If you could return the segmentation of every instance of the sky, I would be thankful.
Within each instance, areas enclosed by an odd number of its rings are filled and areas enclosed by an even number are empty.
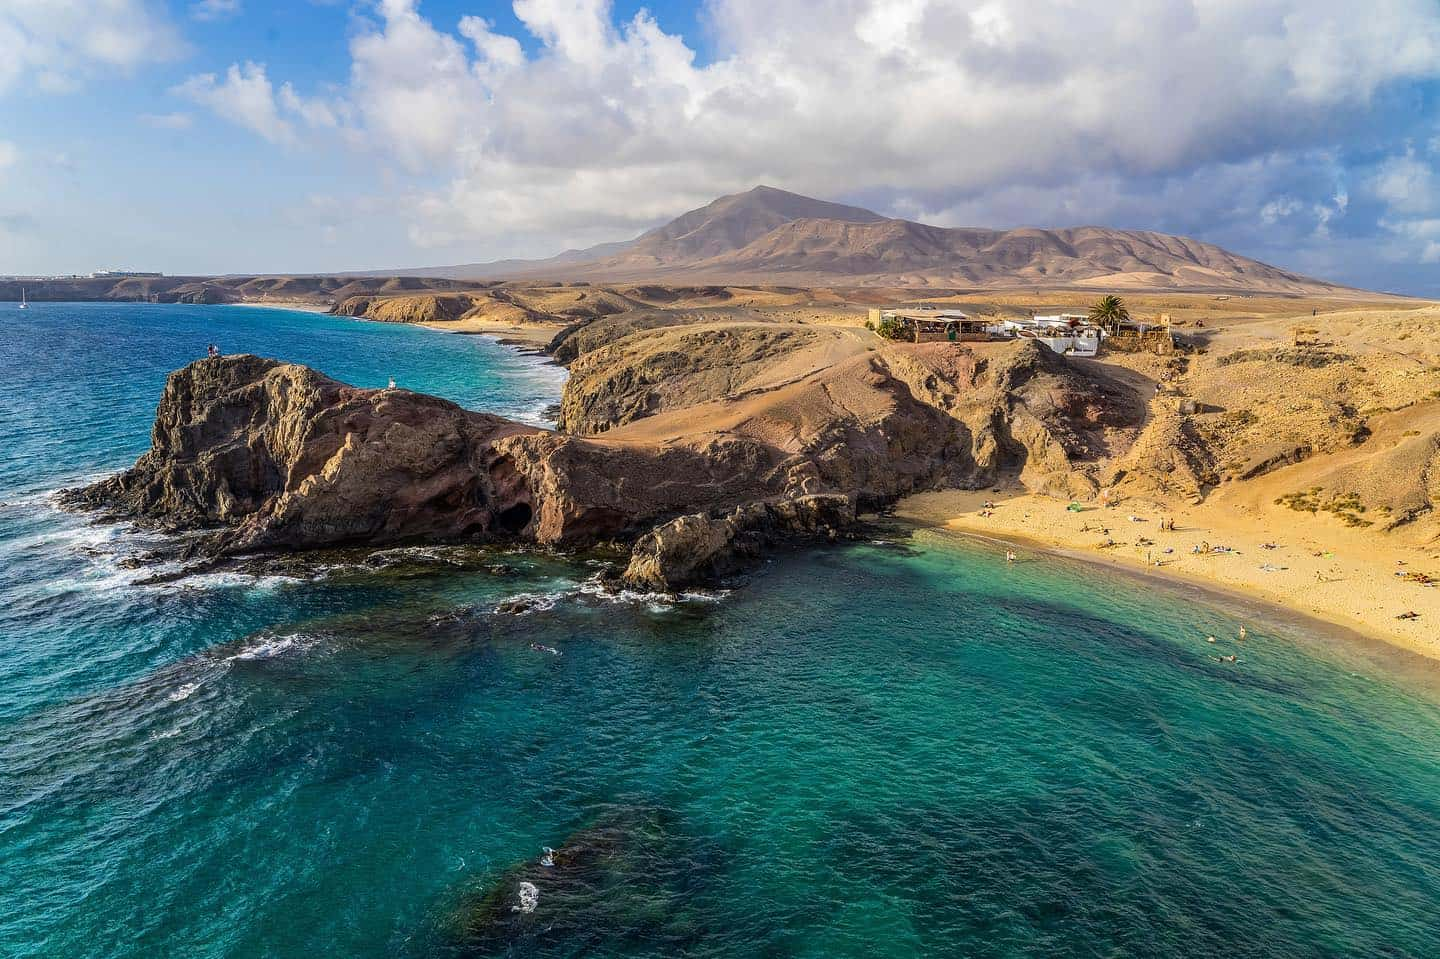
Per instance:
[[[555,0],[0,0],[0,274],[67,273],[118,268],[197,274],[393,269],[541,255],[628,237],[720,196],[762,183],[943,226],[1106,226],[1187,234],[1299,272],[1368,288],[1440,297],[1440,0],[777,0],[708,0],[704,3]]]

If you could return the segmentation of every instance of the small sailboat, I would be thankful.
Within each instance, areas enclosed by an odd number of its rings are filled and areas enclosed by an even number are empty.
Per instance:
[[[21,301],[19,305],[19,309],[28,309],[28,302],[26,296],[26,290],[22,285],[22,297]]]

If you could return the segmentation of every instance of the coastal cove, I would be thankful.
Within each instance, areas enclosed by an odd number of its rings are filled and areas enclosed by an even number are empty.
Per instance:
[[[871,539],[776,555],[726,588],[679,595],[603,592],[595,577],[606,557],[489,546],[336,551],[261,577],[236,571],[144,587],[151,535],[55,510],[50,492],[128,465],[143,451],[166,373],[218,345],[307,364],[359,387],[398,385],[537,424],[558,400],[565,370],[478,336],[442,336],[410,326],[226,306],[37,303],[22,338],[0,325],[0,351],[18,381],[0,421],[16,464],[0,494],[0,873],[15,879],[0,908],[0,953],[18,956],[479,956],[483,955],[732,956],[1000,955],[1116,951],[1157,956],[1426,953],[1440,935],[1440,699],[1430,661],[1378,655],[1312,623],[1028,550],[1010,564],[1001,549],[940,528],[879,522]],[[588,891],[546,883],[542,847],[588,851]],[[511,912],[519,877],[541,877],[534,913]]]
[[[1440,590],[1403,579],[1406,570],[1430,568],[1436,561],[1435,551],[1369,541],[1336,523],[1307,528],[1296,522],[1275,533],[1275,527],[1225,503],[1202,508],[1165,506],[1137,500],[1106,508],[1072,509],[1062,500],[1015,491],[948,491],[913,495],[899,506],[898,515],[913,523],[945,528],[996,542],[1011,543],[1138,576],[1148,582],[1192,586],[1271,607],[1290,616],[1330,625],[1339,642],[1377,643],[1431,660],[1440,659],[1440,636],[1433,625],[1440,620]],[[1161,516],[1176,523],[1176,530],[1158,530]],[[1211,542],[1225,551],[1206,553],[1197,548]]]

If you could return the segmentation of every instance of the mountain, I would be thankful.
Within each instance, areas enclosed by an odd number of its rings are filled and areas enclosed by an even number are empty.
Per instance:
[[[630,240],[567,252],[545,260],[514,260],[402,271],[407,275],[469,280],[496,279],[776,283],[795,285],[876,285],[958,287],[1062,287],[1310,294],[1342,292],[1347,289],[1235,254],[1209,243],[1173,235],[1090,226],[1061,229],[1014,229],[944,228],[884,216],[862,208],[813,199],[761,185],[747,192],[723,197]],[[394,271],[377,272],[363,275],[395,275]]]

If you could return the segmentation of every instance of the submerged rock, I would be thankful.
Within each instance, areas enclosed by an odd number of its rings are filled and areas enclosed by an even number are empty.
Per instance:
[[[527,955],[557,946],[574,955],[630,944],[645,944],[651,949],[682,950],[705,930],[695,915],[695,894],[717,869],[719,856],[713,845],[683,835],[677,816],[664,809],[624,808],[604,814],[595,823],[572,834],[558,847],[512,869],[475,900],[460,905],[450,925],[450,936],[462,955]]]

